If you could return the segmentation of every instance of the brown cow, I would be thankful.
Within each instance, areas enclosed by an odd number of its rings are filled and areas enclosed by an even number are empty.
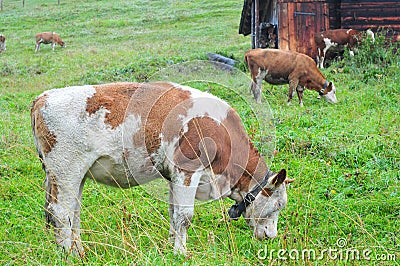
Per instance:
[[[0,34],[0,53],[6,51],[6,40],[4,35]]]
[[[275,85],[289,84],[288,105],[289,105],[296,89],[300,105],[303,106],[302,100],[304,88],[317,91],[320,96],[324,96],[327,101],[333,103],[337,103],[336,94],[336,89],[333,82],[328,82],[323,75],[318,69],[312,58],[304,54],[292,51],[287,51],[276,49],[254,49],[245,53],[245,60],[251,73],[252,81],[250,88],[257,102],[261,102],[261,98],[262,80]]]
[[[364,34],[356,30],[350,29],[336,29],[334,30],[329,30],[325,31],[315,34],[314,38],[315,44],[317,51],[317,64],[320,69],[324,68],[324,61],[327,55],[327,52],[335,47],[342,51],[347,46],[350,50],[350,55],[353,56],[356,49],[364,35]],[[365,35],[369,36],[374,42],[374,34],[371,30],[367,30]]]
[[[40,45],[41,43],[48,44],[52,43],[52,49],[54,52],[54,48],[56,44],[57,44],[64,48],[65,47],[66,47],[65,43],[57,33],[53,32],[42,32],[35,35],[36,45],[35,53],[36,52],[40,50]]]

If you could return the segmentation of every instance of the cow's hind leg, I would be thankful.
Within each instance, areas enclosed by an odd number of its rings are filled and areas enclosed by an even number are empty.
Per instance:
[[[80,236],[80,214],[82,197],[82,193],[85,181],[85,179],[83,179],[80,184],[78,193],[77,200],[75,203],[74,210],[74,216],[72,228],[72,238],[73,242],[72,245],[72,249],[78,252],[81,258],[85,255]]]
[[[297,86],[296,90],[297,92],[297,94],[299,101],[300,106],[303,107],[303,103],[302,101],[304,90],[305,89],[301,86]]]
[[[251,68],[252,77],[252,81],[250,85],[250,91],[252,92],[255,99],[257,103],[261,103],[261,102],[262,82],[265,77],[267,73],[267,71],[262,70],[259,68],[256,69],[255,66]],[[257,73],[257,75],[252,74],[254,73]]]
[[[47,224],[53,226],[56,240],[56,243],[64,248],[67,253],[77,253],[82,256],[84,254],[82,246],[80,242],[79,229],[79,218],[81,195],[81,190],[83,187],[82,178],[79,178],[79,175],[72,175],[76,178],[68,179],[64,179],[64,174],[57,174],[46,168],[46,194],[45,213]]]

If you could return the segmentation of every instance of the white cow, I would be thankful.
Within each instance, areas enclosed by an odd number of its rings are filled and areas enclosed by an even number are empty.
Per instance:
[[[278,214],[287,204],[286,184],[294,180],[286,180],[286,171],[282,169],[278,174],[271,172],[257,150],[251,143],[236,111],[225,102],[210,94],[177,84],[160,82],[156,83],[119,83],[94,86],[68,87],[44,92],[34,101],[31,111],[34,140],[46,174],[46,195],[45,212],[48,224],[53,224],[57,243],[69,251],[74,251],[83,256],[84,252],[80,239],[80,208],[82,192],[85,180],[89,178],[108,185],[123,188],[132,187],[159,178],[170,180],[170,233],[175,252],[184,253],[186,249],[186,235],[193,216],[195,197],[201,200],[230,198],[236,201],[229,211],[230,218],[237,219],[242,213],[258,239],[276,237]]]

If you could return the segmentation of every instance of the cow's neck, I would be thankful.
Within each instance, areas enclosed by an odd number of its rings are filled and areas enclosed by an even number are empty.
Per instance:
[[[249,152],[249,159],[246,168],[240,177],[236,179],[231,179],[231,192],[230,198],[231,198],[237,201],[242,201],[245,194],[249,192],[252,189],[263,181],[269,170],[267,165],[262,157],[256,148],[251,144]]]
[[[318,91],[319,95],[322,96],[325,94],[326,93],[324,93],[329,83],[328,80],[325,80],[325,82],[322,87],[322,89]]]

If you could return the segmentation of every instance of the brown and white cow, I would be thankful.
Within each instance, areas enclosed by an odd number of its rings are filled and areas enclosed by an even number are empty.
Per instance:
[[[6,51],[6,39],[4,35],[0,34],[0,53]]]
[[[314,39],[317,52],[317,64],[319,68],[324,68],[324,63],[328,52],[334,48],[341,50],[345,47],[349,47],[349,52],[351,56],[354,56],[354,51],[355,53],[357,47],[360,43],[362,38],[364,37],[364,33],[351,29],[335,29],[321,32],[314,35]],[[365,34],[370,37],[374,42],[374,33],[368,29]]]
[[[66,47],[65,43],[57,33],[53,32],[42,32],[35,35],[36,45],[35,53],[36,52],[40,50],[40,45],[41,43],[46,44],[52,44],[52,48],[53,52],[56,44],[57,46],[57,44],[64,48]]]
[[[250,71],[252,80],[250,88],[257,102],[261,102],[262,81],[264,80],[271,84],[278,85],[289,84],[288,105],[290,104],[295,91],[297,91],[300,105],[303,106],[302,100],[304,88],[317,91],[319,95],[324,97],[328,102],[337,103],[336,94],[336,89],[333,83],[326,80],[324,76],[318,69],[312,58],[306,55],[294,51],[290,51],[275,49],[254,49],[247,52],[244,57]]]
[[[294,180],[285,180],[287,172],[283,169],[277,173],[271,172],[260,154],[251,142],[236,111],[225,102],[213,95],[173,83],[157,82],[153,83],[119,83],[90,86],[70,87],[45,91],[33,103],[31,115],[34,140],[46,174],[46,195],[45,212],[48,223],[53,225],[57,243],[67,250],[84,254],[80,239],[80,204],[85,179],[90,178],[101,183],[121,188],[130,188],[162,177],[170,181],[170,233],[175,252],[185,253],[187,230],[192,220],[195,198],[204,200],[229,197],[237,202],[229,211],[230,218],[237,219],[242,213],[257,238],[276,238],[278,214],[287,204],[286,184]]]

